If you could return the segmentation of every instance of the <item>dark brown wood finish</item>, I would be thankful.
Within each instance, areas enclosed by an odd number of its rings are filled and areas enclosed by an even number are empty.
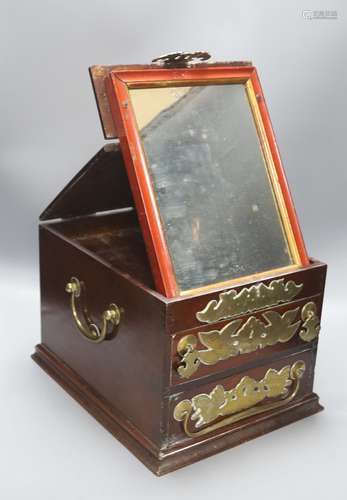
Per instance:
[[[66,218],[77,217],[105,211],[133,207],[134,205],[128,181],[118,143],[113,143],[105,146],[88,162],[57,196],[44,211],[39,218],[43,221],[58,218]]]
[[[172,370],[176,361],[174,351],[178,338],[185,334],[222,327],[227,320],[208,325],[197,322],[195,315],[197,307],[202,308],[213,298],[218,297],[218,292],[205,293],[195,297],[166,298],[153,290],[153,283],[140,272],[147,267],[144,248],[142,257],[136,258],[136,250],[130,259],[125,256],[127,248],[131,248],[132,235],[137,225],[135,214],[131,212],[121,212],[98,217],[94,216],[42,224],[40,230],[42,313],[42,343],[33,358],[114,435],[154,472],[160,475],[240,443],[320,410],[317,397],[312,394],[312,388],[317,342],[304,342],[296,339],[287,344],[281,344],[248,354],[236,357],[211,367],[200,367],[195,376],[188,380],[179,379]],[[186,437],[182,430],[182,424],[173,420],[173,410],[178,401],[212,389],[217,384],[221,383],[229,389],[245,375],[261,377],[269,367],[280,368],[301,358],[306,364],[305,381],[296,399],[285,408],[255,416],[196,440]],[[115,338],[97,345],[90,343],[80,335],[72,318],[69,296],[64,287],[73,275],[85,282],[88,309],[97,322],[111,301],[124,310]],[[315,298],[320,315],[326,265],[315,262],[306,269],[284,276],[303,283],[303,291],[295,301],[274,308],[281,312]],[[194,328],[175,333],[174,325],[194,325]],[[122,251],[121,235],[125,231],[127,242]],[[114,231],[111,240],[106,237],[111,227]],[[258,316],[265,311],[260,310],[253,314]],[[250,287],[254,282],[243,284]]]
[[[92,255],[96,256],[100,261],[127,276],[136,277],[137,280],[150,289],[154,288],[153,278],[148,263],[147,255],[137,218],[136,212],[132,210],[128,210],[104,215],[76,218],[56,223],[49,223],[49,230],[57,234],[62,236],[82,250],[86,251]]]
[[[238,445],[301,419],[315,414],[323,409],[319,402],[318,396],[314,393],[275,412],[268,412],[240,422],[234,426],[232,433],[228,429],[211,439],[207,437],[204,441],[200,441],[195,445],[183,446],[179,449],[172,449],[155,453],[148,449],[148,445],[143,438],[124,416],[115,409],[111,407],[73,370],[65,364],[44,346],[38,345],[32,357],[35,362],[55,380],[83,407],[116,438],[125,446],[155,474],[160,476],[196,462],[220,452]]]
[[[302,341],[297,334],[289,341],[249,353],[236,356],[209,366],[201,365],[189,379],[181,379],[175,372],[181,357],[177,355],[177,343],[185,335],[218,330],[234,319],[245,321],[251,316],[261,319],[263,313],[273,310],[282,313],[313,300],[317,306],[317,315],[321,317],[326,271],[326,265],[317,261],[291,272],[268,275],[263,279],[244,279],[231,287],[201,291],[196,294],[169,298],[156,291],[149,260],[156,257],[147,253],[139,221],[146,213],[136,211],[118,142],[102,148],[62,191],[41,215],[40,249],[42,338],[32,358],[107,429],[152,471],[159,475],[175,470],[322,410],[317,395],[312,392],[318,339],[308,342]],[[186,436],[182,423],[175,420],[173,414],[175,406],[181,401],[212,390],[219,383],[228,391],[247,375],[259,381],[270,368],[279,369],[298,360],[304,360],[306,368],[298,394],[284,406],[249,417],[197,438]],[[196,312],[203,310],[211,300],[218,300],[220,293],[232,288],[238,292],[261,282],[267,285],[273,280],[282,279],[304,284],[301,292],[291,301],[207,324],[197,320]],[[84,282],[86,303],[89,314],[98,325],[111,302],[121,308],[121,320],[111,339],[95,344],[84,338],[78,330],[71,309],[71,296],[64,289],[73,276]],[[93,66],[90,71],[106,138],[115,138],[115,132],[104,84],[115,66]],[[246,68],[250,63],[239,62],[230,64]],[[131,68],[141,70],[149,67],[138,65]],[[195,67],[206,68],[206,63]]]
[[[282,355],[279,359],[265,360],[258,360],[256,368],[238,367],[238,373],[231,375],[220,374],[217,380],[210,381],[204,385],[192,385],[184,391],[168,395],[169,413],[170,417],[167,430],[168,434],[167,444],[168,448],[175,447],[181,447],[183,442],[187,446],[192,443],[197,443],[211,437],[222,433],[233,432],[233,429],[239,425],[239,422],[235,424],[223,427],[200,438],[192,438],[188,437],[184,434],[181,422],[175,421],[173,417],[174,408],[178,402],[185,399],[189,399],[198,394],[209,394],[215,387],[218,384],[223,386],[225,390],[229,390],[236,386],[245,374],[250,377],[260,381],[270,367],[279,370],[288,365],[292,366],[297,361],[301,360],[305,362],[306,366],[306,370],[304,375],[300,384],[300,388],[295,400],[299,401],[312,393],[315,361],[316,357],[316,349],[306,345],[306,351],[304,348],[299,352],[286,357]],[[264,406],[268,403],[265,399]],[[223,417],[217,420],[222,421]]]
[[[112,407],[116,408],[155,446],[161,447],[161,395],[163,391],[164,352],[165,334],[165,305],[153,295],[146,292],[141,288],[70,244],[51,232],[48,228],[41,227],[40,234],[42,319],[42,343],[62,361],[78,373],[80,377],[103,397]],[[100,321],[104,310],[114,301],[123,310],[119,327],[115,338],[96,345],[88,341],[80,335],[73,320],[70,305],[70,298],[64,288],[72,277],[76,277],[85,282],[88,310],[96,321]]]

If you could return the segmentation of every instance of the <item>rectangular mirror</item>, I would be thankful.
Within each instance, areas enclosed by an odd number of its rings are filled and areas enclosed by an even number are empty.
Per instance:
[[[130,103],[126,109],[133,114],[132,134],[136,134],[137,145],[141,150],[141,168],[146,172],[153,203],[157,211],[163,246],[166,251],[174,289],[173,294],[186,293],[231,282],[237,279],[301,265],[302,261],[283,193],[276,170],[251,81],[218,80],[214,81],[180,82],[175,81],[126,86]]]

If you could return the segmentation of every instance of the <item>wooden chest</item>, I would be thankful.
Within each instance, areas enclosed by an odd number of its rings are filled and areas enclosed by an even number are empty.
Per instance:
[[[41,295],[42,303],[42,340],[33,356],[34,360],[154,473],[161,475],[315,413],[322,409],[313,390],[314,374],[326,271],[326,265],[314,260],[293,269],[275,270],[262,276],[245,277],[233,283],[170,297],[158,291],[143,235],[142,216],[130,188],[119,143],[115,142],[103,148],[79,173],[42,214],[40,228]]]

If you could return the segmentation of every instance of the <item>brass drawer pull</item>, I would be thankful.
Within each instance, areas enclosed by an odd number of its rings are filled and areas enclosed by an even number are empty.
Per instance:
[[[285,406],[297,396],[300,386],[300,382],[305,370],[305,362],[297,361],[291,366],[285,366],[281,370],[269,369],[262,380],[257,381],[245,375],[233,389],[226,391],[222,385],[217,385],[210,394],[199,394],[190,399],[183,400],[177,404],[174,410],[174,420],[183,422],[184,431],[188,437],[200,437],[218,429],[254,415],[262,413]],[[226,417],[200,430],[190,430],[190,421],[196,421],[195,425],[197,429],[212,422],[222,416]],[[279,398],[283,398],[267,404],[258,405],[267,398]],[[289,386],[293,387],[289,394]]]
[[[111,336],[116,326],[118,326],[120,322],[121,312],[119,308],[116,304],[110,304],[108,309],[103,312],[102,317],[102,322],[101,327],[97,326],[90,317],[86,306],[84,302],[83,293],[85,287],[84,282],[73,276],[64,288],[71,296],[71,308],[74,321],[80,333],[88,340],[94,343],[99,343]],[[77,309],[77,302],[79,298],[81,302],[81,308],[83,320],[80,319]]]

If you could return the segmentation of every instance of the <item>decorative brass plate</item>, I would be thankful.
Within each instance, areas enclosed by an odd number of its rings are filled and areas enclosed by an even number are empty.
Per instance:
[[[309,302],[302,307],[301,317],[303,321],[302,329],[299,334],[302,339],[306,341],[310,341],[317,337],[319,333],[320,329],[320,322],[317,316],[317,308],[315,302]]]
[[[300,307],[287,311],[282,315],[275,311],[267,311],[262,314],[263,321],[251,315],[243,325],[241,319],[232,321],[219,330],[215,330],[208,332],[199,332],[196,336],[191,334],[181,338],[177,346],[177,351],[182,359],[176,370],[181,378],[189,378],[198,370],[200,363],[207,365],[212,365],[229,358],[242,354],[248,353],[274,345],[279,342],[284,343],[292,339],[298,331],[301,339],[305,341],[311,341],[318,335],[320,328],[316,305],[311,301],[303,306],[301,313],[302,328],[299,332],[301,321],[295,321]],[[197,350],[198,340],[207,348]]]
[[[269,285],[262,283],[243,288],[239,293],[232,289],[220,294],[218,302],[215,300],[210,301],[204,309],[196,313],[197,319],[202,322],[211,323],[264,308],[273,306],[290,301],[299,294],[303,287],[303,284],[297,284],[293,281],[289,281],[285,282],[283,278],[271,281]]]
[[[235,387],[226,391],[222,385],[218,385],[208,394],[199,394],[190,399],[183,400],[177,404],[174,410],[174,420],[183,422],[184,432],[190,437],[198,437],[230,424],[234,423],[248,417],[284,406],[294,399],[298,392],[300,386],[300,382],[305,370],[305,362],[298,361],[291,366],[285,366],[281,370],[269,369],[262,380],[257,381],[247,376],[243,377]],[[220,416],[225,418],[200,430],[190,430],[190,422],[195,421],[195,428],[197,429],[218,419]],[[271,398],[282,398],[267,404],[258,405],[263,401]],[[289,395],[289,389],[292,385],[292,391]]]

